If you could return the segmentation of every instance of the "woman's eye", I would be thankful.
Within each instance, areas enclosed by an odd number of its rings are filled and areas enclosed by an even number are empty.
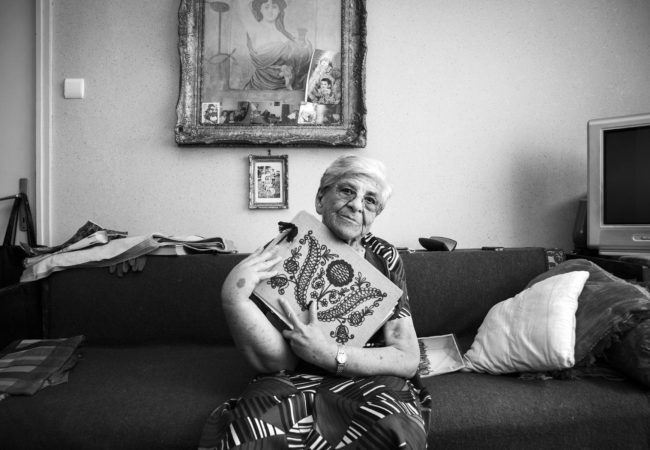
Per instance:
[[[367,204],[374,205],[378,204],[377,203],[377,199],[373,197],[365,197],[364,200]]]
[[[346,195],[347,196],[354,195],[355,193],[352,189],[346,188],[342,188],[341,187],[340,192]]]

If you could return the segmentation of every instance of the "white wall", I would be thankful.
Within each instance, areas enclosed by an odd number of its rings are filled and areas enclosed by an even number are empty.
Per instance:
[[[0,0],[0,96],[2,107],[0,107],[0,198],[19,193],[19,178],[28,178],[28,195],[33,211],[35,202],[35,152],[34,122],[35,112],[35,37],[35,6],[33,1],[17,0]],[[12,202],[4,201],[0,203],[0,243],[4,237]]]
[[[586,121],[592,118],[650,111],[650,2],[639,0],[492,0],[479,2],[468,0],[368,0],[367,108],[368,147],[357,152],[384,160],[390,169],[396,192],[384,215],[377,220],[374,232],[397,245],[419,248],[418,236],[445,235],[458,239],[461,249],[483,245],[572,247],[571,233],[578,199],[586,190]],[[266,154],[266,148],[179,148],[174,144],[175,107],[178,95],[177,0],[55,0],[53,7],[53,53],[52,243],[61,243],[88,219],[135,235],[157,231],[170,234],[199,234],[233,239],[242,251],[249,251],[275,234],[276,221],[288,219],[303,208],[313,212],[313,197],[320,174],[332,159],[351,150],[335,149],[273,149],[273,153],[289,154],[289,210],[272,211],[248,210],[248,154]],[[86,100],[63,100],[62,90],[64,78],[86,79]]]

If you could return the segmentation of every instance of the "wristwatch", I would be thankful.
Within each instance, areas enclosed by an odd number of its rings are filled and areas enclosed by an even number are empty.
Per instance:
[[[338,376],[342,375],[343,372],[347,361],[347,355],[343,346],[339,344],[338,349],[338,351],[336,357],[336,361],[337,365],[336,370],[336,375]]]

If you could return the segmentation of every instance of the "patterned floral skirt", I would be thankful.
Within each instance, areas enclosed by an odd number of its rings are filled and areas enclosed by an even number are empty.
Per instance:
[[[412,382],[399,377],[383,376],[344,378],[330,376],[282,373],[273,375],[259,376],[252,381],[240,398],[227,401],[212,412],[205,424],[199,447],[203,449],[370,449],[425,449],[431,399],[424,390],[416,388]]]

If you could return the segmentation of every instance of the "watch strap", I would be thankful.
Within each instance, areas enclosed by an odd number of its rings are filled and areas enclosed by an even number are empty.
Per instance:
[[[345,365],[347,360],[347,356],[345,352],[345,350],[343,346],[339,345],[337,354],[336,359],[337,366],[336,369],[336,375],[338,376],[342,375],[345,368]]]

